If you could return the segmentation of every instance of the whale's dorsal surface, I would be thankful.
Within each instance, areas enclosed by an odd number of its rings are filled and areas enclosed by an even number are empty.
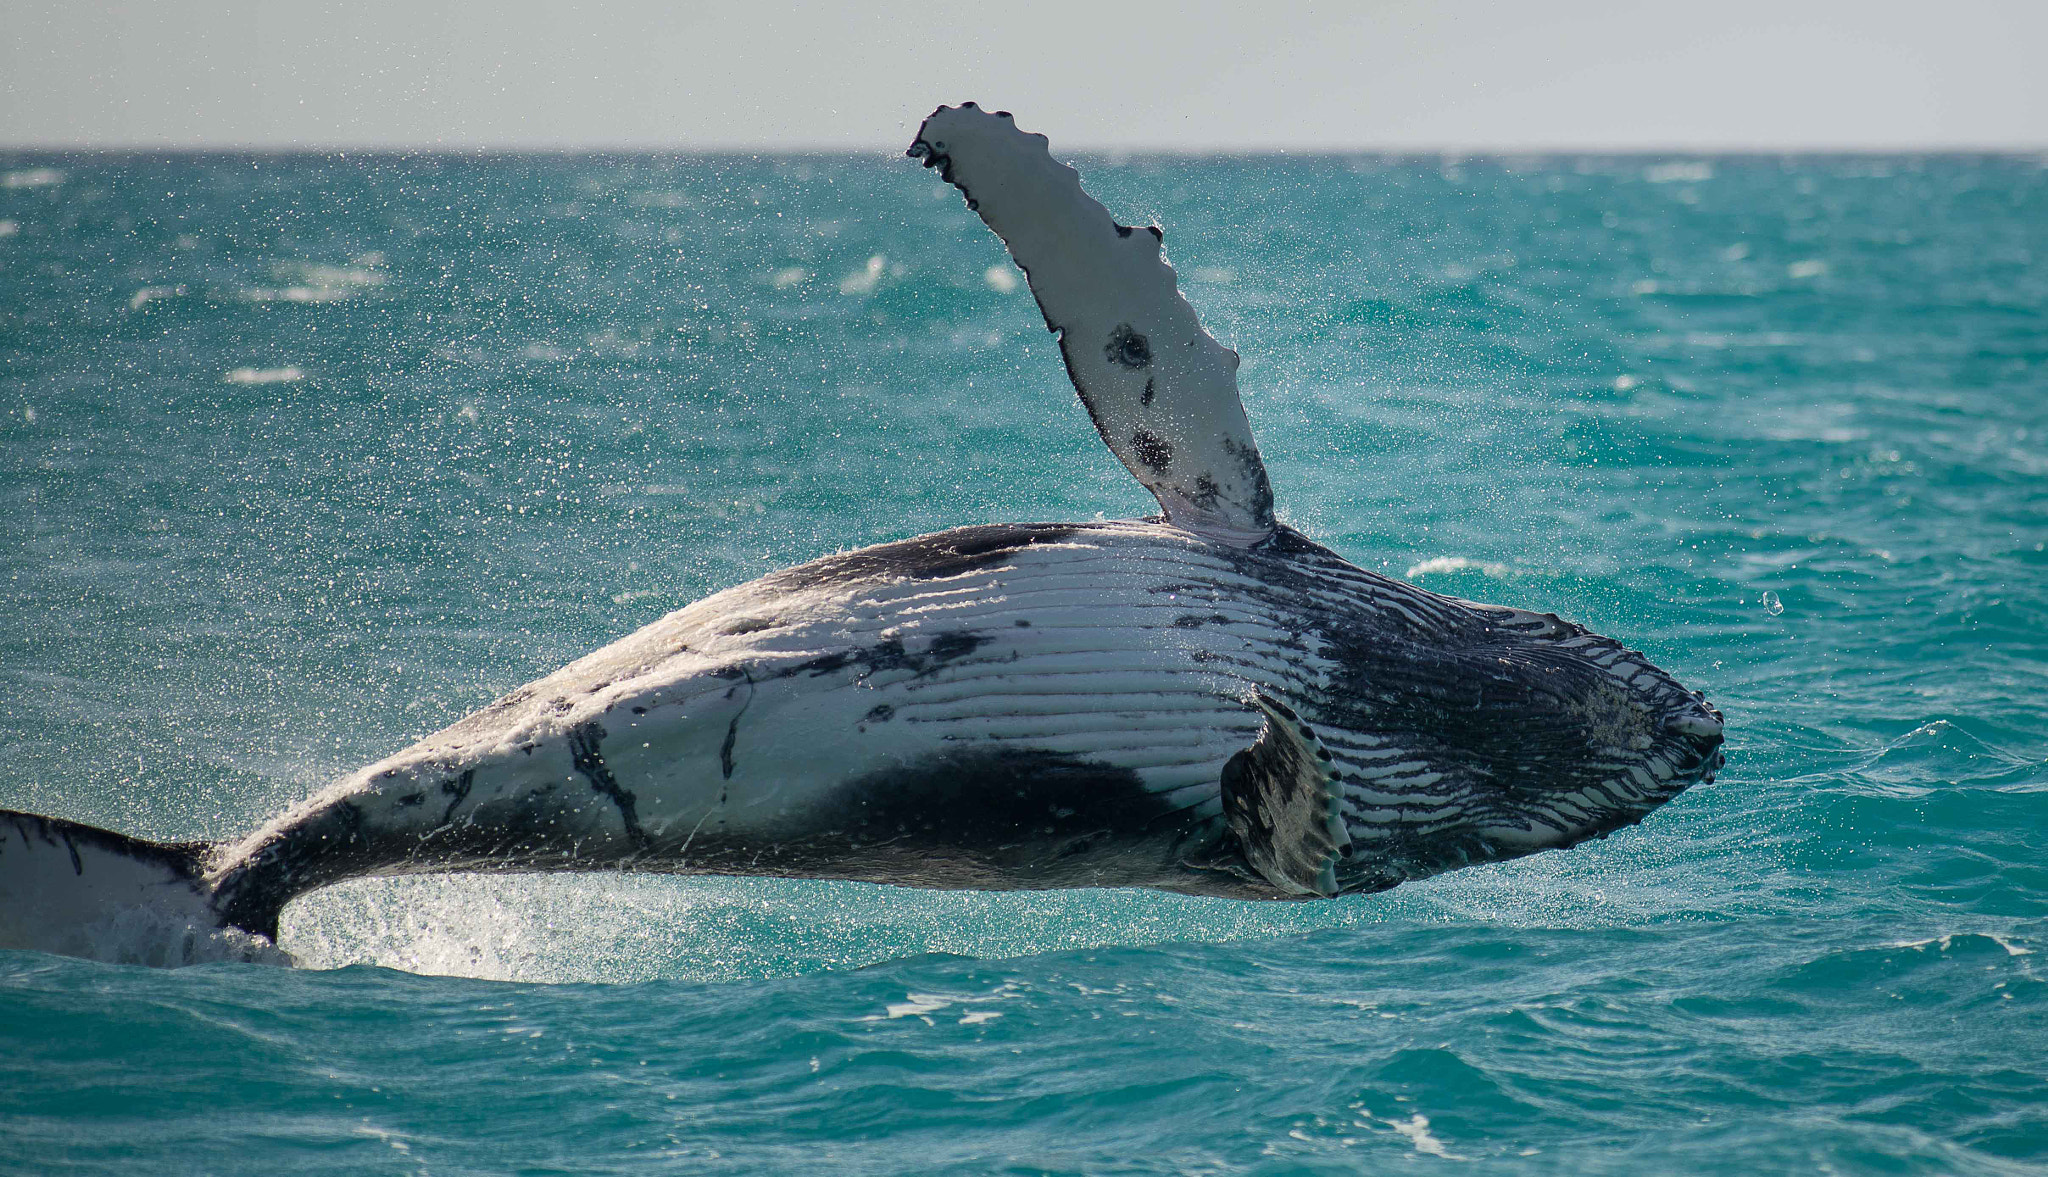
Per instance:
[[[1110,450],[1158,500],[1170,524],[1245,547],[1271,536],[1275,526],[1271,487],[1235,385],[1238,356],[1206,333],[1161,254],[1161,230],[1119,225],[1102,205],[1082,190],[1076,170],[1051,158],[1045,136],[1018,130],[1008,112],[989,113],[972,103],[940,108],[925,120],[909,152],[963,192],[971,209],[1002,239],[1030,285],[1080,398]]]

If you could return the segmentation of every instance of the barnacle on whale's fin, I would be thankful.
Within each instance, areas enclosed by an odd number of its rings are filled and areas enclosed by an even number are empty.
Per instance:
[[[1269,536],[1274,528],[1271,487],[1234,381],[1239,357],[1206,334],[1160,253],[1161,231],[1118,225],[1105,208],[1083,191],[1075,170],[1050,158],[1045,136],[1019,131],[1007,112],[988,113],[971,103],[939,108],[924,122],[909,152],[962,191],[970,206],[1003,241],[1027,277],[1050,330],[1056,334],[1071,380],[1109,449],[1158,500],[1171,524],[1246,547]]]
[[[1352,843],[1338,809],[1340,793],[1331,757],[1312,729],[1287,705],[1262,694],[1251,701],[1267,722],[1257,741],[1228,760],[1222,774],[1222,799],[1225,817],[1251,866],[1272,885],[1287,894],[1332,897],[1339,891],[1334,869]]]

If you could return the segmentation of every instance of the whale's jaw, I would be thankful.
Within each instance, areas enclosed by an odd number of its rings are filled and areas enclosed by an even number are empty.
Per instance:
[[[1670,718],[1667,735],[1631,757],[1609,765],[1617,771],[1595,780],[1563,772],[1555,784],[1544,784],[1534,764],[1511,789],[1476,789],[1450,800],[1454,817],[1391,823],[1383,815],[1346,810],[1355,853],[1339,876],[1346,891],[1376,891],[1475,864],[1513,859],[1546,850],[1566,849],[1635,825],[1692,786],[1711,783],[1723,764],[1721,724],[1717,710],[1696,700],[1697,711]]]
[[[1332,739],[1338,758],[1352,768],[1344,813],[1355,843],[1348,873],[1339,870],[1347,890],[1376,890],[1459,867],[1572,846],[1631,826],[1694,785],[1710,783],[1724,763],[1722,714],[1638,652],[1551,615],[1457,602],[1478,622],[1448,625],[1425,646],[1406,646],[1380,635],[1367,655],[1353,642],[1349,676],[1326,693],[1322,716],[1341,733]]]

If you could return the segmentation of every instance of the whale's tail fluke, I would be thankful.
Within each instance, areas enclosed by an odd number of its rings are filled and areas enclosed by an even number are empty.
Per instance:
[[[204,867],[213,847],[206,843],[158,843],[56,818],[0,810],[0,949],[23,949],[118,962],[164,966],[223,960],[285,960],[267,938],[233,924],[215,909]]]

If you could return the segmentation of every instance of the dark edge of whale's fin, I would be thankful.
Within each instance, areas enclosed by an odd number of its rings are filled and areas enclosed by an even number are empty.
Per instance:
[[[212,844],[153,842],[58,818],[0,810],[0,949],[22,949],[130,963],[169,964],[260,955],[261,946],[243,945],[224,951],[199,951],[198,943],[230,928],[213,907],[204,869]]]
[[[1055,333],[1071,380],[1106,445],[1159,502],[1172,525],[1227,543],[1250,547],[1271,535],[1275,526],[1271,486],[1243,408],[1235,378],[1239,357],[1207,334],[1161,253],[1162,232],[1121,225],[1080,186],[1077,172],[1051,158],[1045,136],[1021,131],[1007,112],[986,112],[971,102],[939,108],[926,119],[908,153],[959,189],[1025,273],[1049,329]]]
[[[1330,755],[1312,729],[1287,705],[1260,693],[1250,701],[1267,721],[1257,741],[1228,760],[1222,772],[1222,800],[1225,817],[1251,866],[1275,888],[1292,895],[1332,897],[1339,891],[1334,869],[1352,844],[1338,809],[1340,793]]]

